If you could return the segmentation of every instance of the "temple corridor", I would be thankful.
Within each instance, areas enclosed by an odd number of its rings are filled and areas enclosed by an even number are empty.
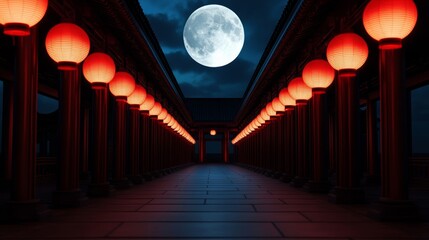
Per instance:
[[[16,225],[0,225],[0,239],[7,239],[177,239],[319,239],[426,239],[429,235],[429,225],[425,223],[386,223],[378,222],[363,215],[363,205],[336,205],[328,201],[327,195],[311,194],[281,182],[238,166],[227,164],[199,164],[188,167],[166,176],[125,190],[117,191],[109,198],[88,199],[83,207],[71,209],[51,209],[41,221]]]

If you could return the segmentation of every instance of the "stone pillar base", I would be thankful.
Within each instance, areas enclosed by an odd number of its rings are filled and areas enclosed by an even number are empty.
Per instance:
[[[76,190],[74,191],[57,191],[53,192],[53,196],[52,200],[53,208],[69,208],[78,207],[82,205],[83,201],[87,200],[85,199],[87,198],[83,197],[80,190]]]
[[[361,188],[345,188],[335,187],[331,192],[329,195],[331,201],[338,204],[355,204],[364,203],[365,201],[365,193],[363,189]]]
[[[420,221],[423,219],[419,213],[417,206],[410,201],[406,200],[402,201],[386,199],[382,199],[372,205],[368,213],[368,216],[377,219],[381,221],[385,221],[408,222],[413,222]]]
[[[330,189],[329,183],[327,182],[317,182],[309,181],[304,185],[304,189],[309,192],[312,193],[328,193]]]
[[[107,183],[103,183],[105,184],[90,184],[88,190],[88,196],[93,197],[107,197],[112,195],[114,191],[113,187]]]
[[[303,186],[308,180],[304,178],[298,177],[294,177],[290,182],[290,184],[291,186],[299,188]]]
[[[127,178],[123,178],[125,179],[114,180],[112,181],[112,185],[113,185],[115,189],[126,189],[130,188],[132,184],[131,183]]]

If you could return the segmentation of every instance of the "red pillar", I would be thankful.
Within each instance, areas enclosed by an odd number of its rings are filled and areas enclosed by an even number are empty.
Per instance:
[[[130,117],[129,140],[129,150],[130,170],[130,174],[129,179],[135,184],[142,184],[142,176],[140,172],[139,159],[139,148],[140,150],[139,141],[139,114],[140,116],[139,109],[140,105],[130,105]]]
[[[94,91],[94,99],[95,103],[94,116],[94,130],[93,128],[94,140],[92,145],[93,147],[93,154],[92,158],[93,162],[93,169],[92,173],[91,184],[89,185],[88,194],[90,196],[100,197],[105,196],[109,196],[111,192],[107,177],[107,129],[108,107],[108,91],[106,83],[93,83],[92,88]]]
[[[204,147],[205,143],[204,138],[204,132],[203,130],[199,130],[199,162],[202,163],[204,162],[204,158],[205,152]]]
[[[14,120],[13,122],[14,102],[14,91],[13,82],[4,81],[3,90],[3,146],[4,172],[4,179],[6,183],[10,183],[12,180],[12,166],[13,160],[12,154],[13,150],[13,126]]]
[[[113,183],[115,187],[119,189],[127,188],[131,185],[125,175],[126,143],[126,122],[125,118],[127,102],[127,97],[115,97],[116,101],[115,126],[115,153],[114,164]]]
[[[397,41],[398,48],[394,48],[384,47],[383,43],[380,44],[379,60],[380,112],[380,148],[381,154],[380,158],[381,180],[381,196],[376,211],[379,218],[390,220],[401,220],[416,219],[418,215],[416,207],[408,198],[408,170],[409,170],[407,130],[407,118],[408,110],[407,106],[408,102],[402,62],[402,57],[401,40],[396,40],[392,39],[386,42],[388,47],[392,41]]]
[[[223,159],[225,163],[229,163],[229,140],[230,142],[229,137],[229,132],[227,129],[224,133],[223,146]]]
[[[359,108],[358,87],[355,70],[340,70],[338,75],[337,88],[337,103],[338,125],[338,160],[337,181],[337,185],[331,194],[331,199],[337,203],[359,203],[364,201],[364,192],[359,183],[359,142],[358,120],[359,116],[358,112]]]
[[[378,152],[377,145],[378,147],[377,130],[377,120],[376,107],[373,101],[369,100],[367,105],[366,116],[366,124],[367,130],[366,128],[367,150],[367,177],[369,181],[376,181],[376,175],[377,177],[376,168],[376,161],[378,157]]]
[[[60,115],[60,123],[59,127],[60,131],[60,145],[58,157],[58,174],[57,189],[53,194],[53,205],[56,207],[75,207],[80,205],[81,199],[81,192],[79,188],[79,157],[80,117],[80,88],[79,84],[78,69],[73,70],[63,71],[63,78],[61,82],[60,91],[59,107]]]
[[[328,192],[329,188],[328,177],[328,139],[328,127],[327,110],[326,101],[325,90],[317,89],[313,89],[313,95],[311,99],[311,108],[312,112],[311,117],[311,138],[310,138],[312,150],[312,172],[310,181],[305,186],[308,191],[321,193]]]
[[[149,120],[148,113],[144,111],[140,111],[140,126],[141,140],[139,143],[140,150],[139,161],[140,171],[142,175],[142,177],[146,180],[150,180],[148,173],[149,168],[148,163],[149,157],[149,145],[150,141],[149,134]]]
[[[35,192],[36,154],[37,114],[37,100],[38,66],[37,43],[37,31],[32,28],[30,37],[17,37],[17,63],[16,79],[14,84],[13,125],[13,140],[12,153],[13,167],[11,201],[7,209],[9,218],[16,220],[33,220],[39,218],[38,205],[39,201],[36,199]]]
[[[297,112],[296,125],[296,168],[296,174],[295,178],[291,182],[293,186],[298,187],[302,187],[308,180],[308,147],[308,118],[306,102],[301,102],[297,101],[296,114]]]

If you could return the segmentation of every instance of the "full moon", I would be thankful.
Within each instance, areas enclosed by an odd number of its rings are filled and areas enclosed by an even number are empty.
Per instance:
[[[221,5],[211,4],[199,8],[192,13],[186,22],[183,33],[183,38],[185,47],[188,53],[194,60],[202,65],[209,67],[220,67],[230,63],[239,55],[244,43],[244,28],[238,16],[231,10]]]

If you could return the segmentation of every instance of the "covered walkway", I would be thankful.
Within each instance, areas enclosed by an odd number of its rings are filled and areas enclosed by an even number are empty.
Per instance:
[[[311,194],[278,181],[237,166],[226,164],[200,164],[191,166],[169,175],[125,190],[117,191],[111,198],[93,199],[88,200],[83,207],[71,209],[53,209],[42,221],[17,225],[0,225],[0,239],[165,239],[310,239],[426,239],[429,235],[429,223],[380,223],[363,215],[362,205],[336,205],[329,202],[326,195]]]

